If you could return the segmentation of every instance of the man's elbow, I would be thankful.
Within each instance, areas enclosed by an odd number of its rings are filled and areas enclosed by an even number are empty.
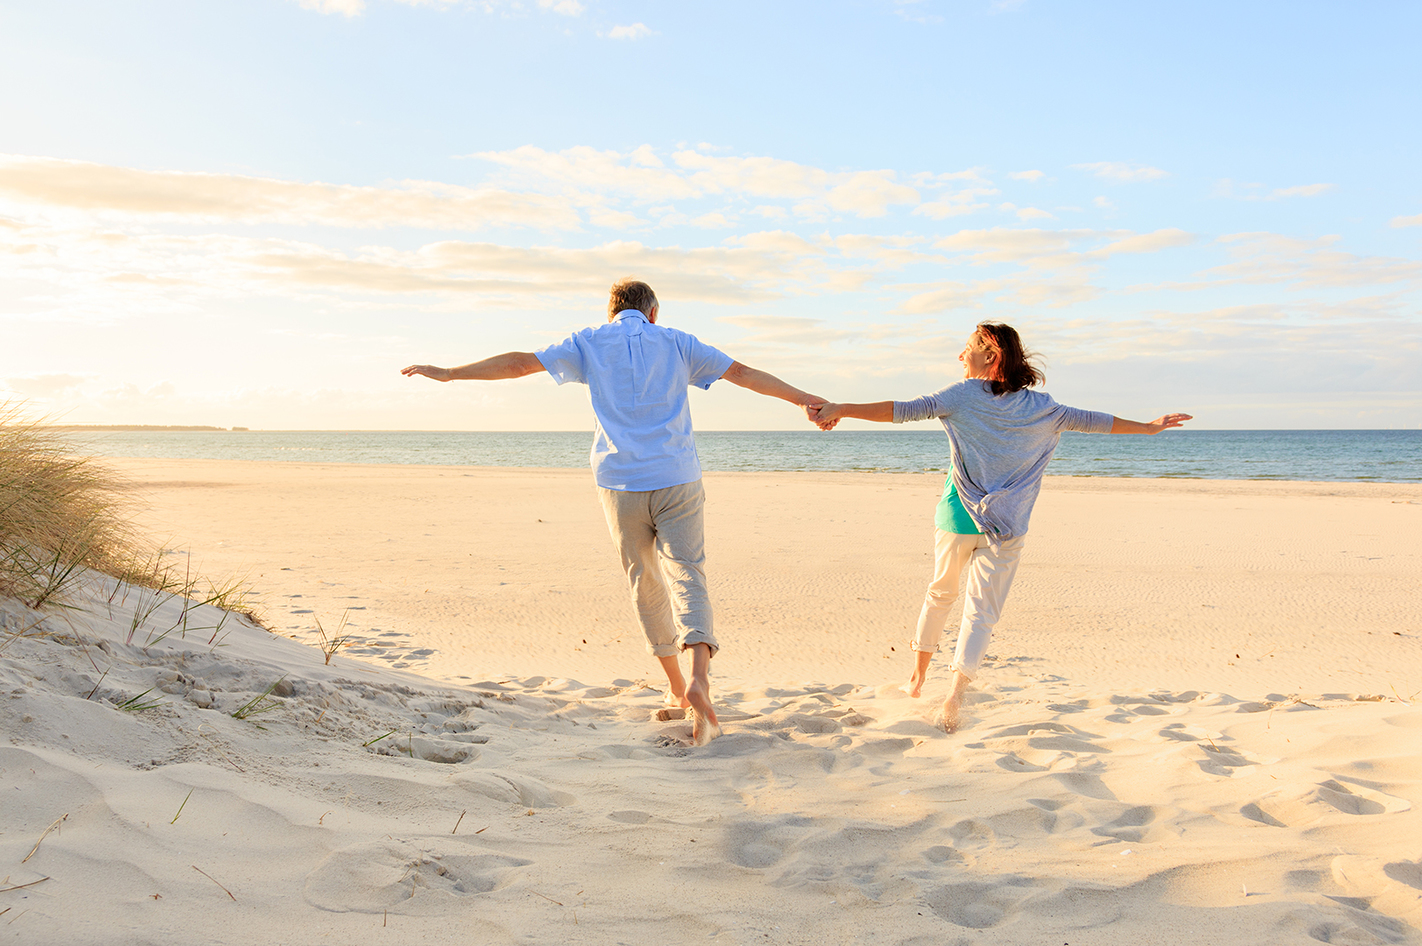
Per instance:
[[[744,386],[750,370],[747,366],[737,361],[733,361],[731,366],[721,375],[722,379],[738,385]]]

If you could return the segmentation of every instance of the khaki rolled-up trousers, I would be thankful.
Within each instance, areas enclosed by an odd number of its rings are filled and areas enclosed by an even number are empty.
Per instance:
[[[599,494],[611,536],[623,563],[636,613],[651,653],[658,657],[672,656],[699,642],[710,645],[713,655],[718,651],[705,575],[704,510],[705,494],[700,480],[685,484],[648,491],[619,491],[599,487]]]
[[[968,579],[953,668],[971,679],[975,678],[1016,573],[1026,537],[1021,536],[990,544],[988,536],[958,534],[935,530],[935,573],[926,593],[912,647],[915,651],[935,653],[958,594],[961,573],[967,568]]]

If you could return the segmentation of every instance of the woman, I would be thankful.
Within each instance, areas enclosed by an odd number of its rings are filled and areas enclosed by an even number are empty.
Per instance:
[[[941,725],[948,733],[957,730],[963,697],[979,666],[1018,567],[1031,512],[1046,468],[1063,430],[1121,434],[1155,434],[1191,419],[1190,414],[1167,414],[1147,424],[1059,405],[1046,393],[1027,390],[1045,379],[1013,327],[986,321],[975,328],[959,357],[965,379],[914,401],[822,405],[812,418],[826,431],[844,417],[899,423],[940,418],[951,444],[952,468],[936,515],[935,572],[924,601],[912,646],[917,661],[906,689],[913,698],[921,695],[929,665],[957,595],[960,573],[968,567],[967,591],[954,661],[952,687],[942,707]]]

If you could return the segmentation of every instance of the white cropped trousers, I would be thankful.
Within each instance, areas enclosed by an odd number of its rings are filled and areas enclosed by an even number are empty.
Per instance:
[[[998,542],[994,549],[986,535],[965,535],[935,530],[935,572],[927,591],[911,648],[917,652],[938,652],[940,638],[952,613],[963,571],[967,569],[966,591],[956,650],[952,667],[970,679],[976,676],[1016,573],[1026,537],[1022,536]]]

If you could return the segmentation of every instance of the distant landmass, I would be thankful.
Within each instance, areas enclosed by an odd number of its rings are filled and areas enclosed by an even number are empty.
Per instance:
[[[49,429],[75,431],[225,431],[230,429],[222,427],[196,425],[192,426],[178,425],[54,425]],[[249,431],[248,427],[233,427],[229,430],[236,432]]]

